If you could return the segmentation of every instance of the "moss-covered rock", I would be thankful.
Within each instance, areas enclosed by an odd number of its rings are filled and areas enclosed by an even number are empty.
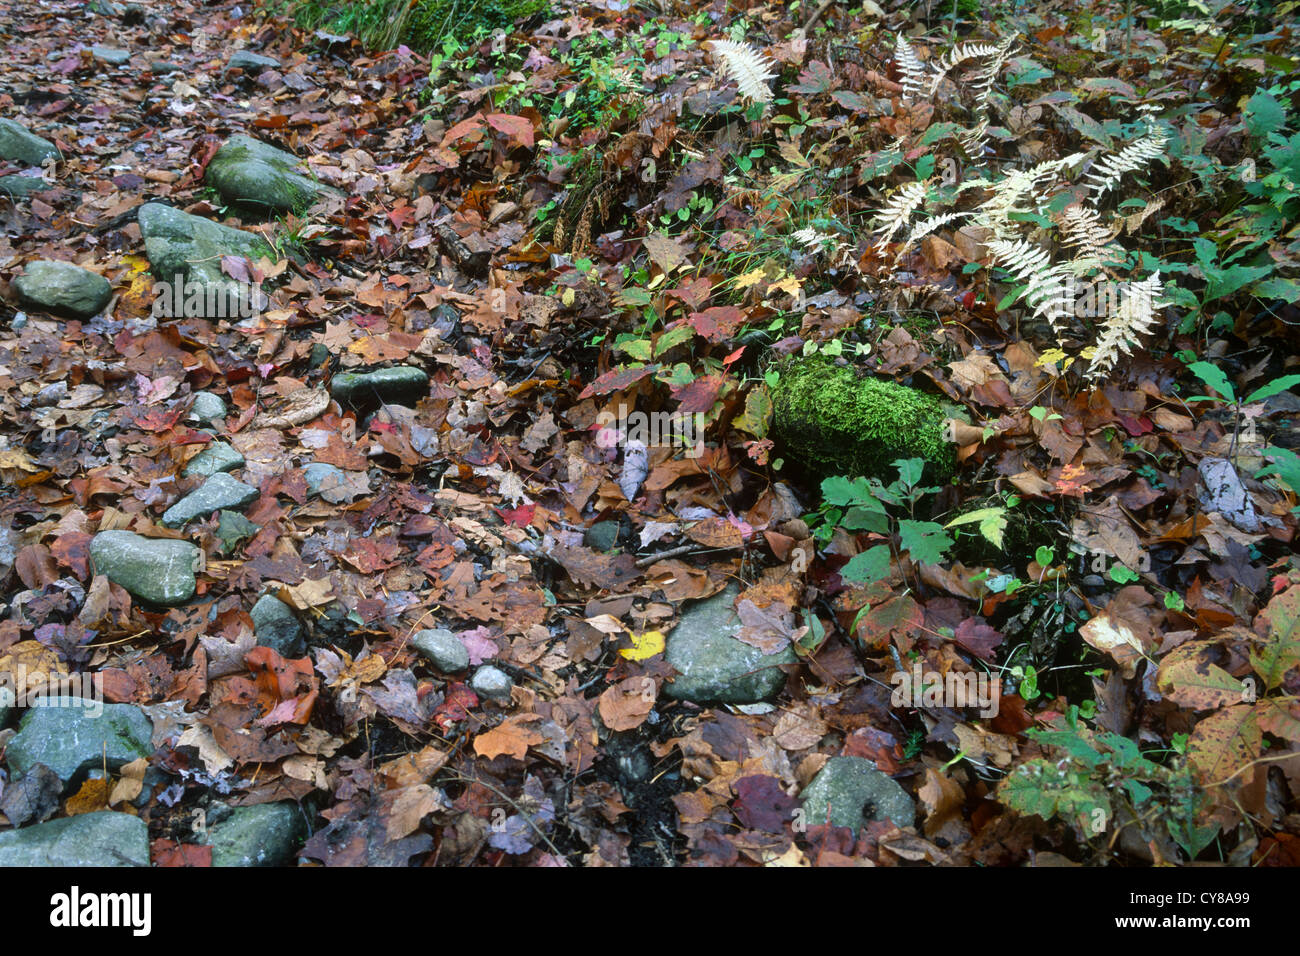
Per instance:
[[[227,203],[280,211],[303,211],[325,193],[334,193],[303,173],[306,168],[302,161],[296,156],[244,135],[236,135],[229,138],[213,157],[206,170],[205,181],[217,189]]]
[[[823,356],[788,360],[780,366],[780,379],[773,391],[773,436],[783,447],[786,456],[820,476],[839,475],[877,477],[889,482],[898,474],[891,463],[900,458],[923,458],[927,463],[927,475],[933,480],[944,480],[951,475],[956,461],[953,447],[944,437],[944,422],[951,414],[932,396],[888,380],[874,378],[849,366],[839,366]]]

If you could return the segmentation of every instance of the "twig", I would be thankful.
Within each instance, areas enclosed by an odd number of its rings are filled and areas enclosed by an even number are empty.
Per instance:
[[[818,21],[823,14],[836,0],[823,0],[804,24],[802,28],[805,35]]]

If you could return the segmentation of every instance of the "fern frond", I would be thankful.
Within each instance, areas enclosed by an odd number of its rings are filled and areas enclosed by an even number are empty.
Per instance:
[[[764,54],[747,44],[724,39],[709,41],[708,49],[720,61],[727,76],[736,82],[741,95],[757,103],[766,104],[772,102],[773,94],[767,82],[778,75],[770,70],[774,63]]]
[[[970,215],[968,212],[951,212],[932,216],[922,221],[915,226],[908,235],[896,256],[896,260],[913,245],[932,233],[939,228],[949,223]]]
[[[958,135],[958,139],[965,153],[972,160],[977,162],[982,155],[984,147],[984,139],[989,126],[988,117],[984,117],[973,129],[961,131]]]
[[[1041,162],[1027,169],[1016,170],[992,186],[994,194],[980,206],[977,215],[977,223],[993,231],[995,237],[1001,239],[1012,239],[1016,234],[1015,224],[1010,219],[1011,214],[1041,211],[1044,199],[1041,194],[1045,186],[1056,180],[1061,170],[1083,159],[1086,154],[1078,153],[1063,158]],[[1032,209],[1026,207],[1022,202],[1027,197],[1034,200]]]
[[[1091,190],[1090,202],[1095,206],[1104,194],[1117,185],[1125,173],[1134,171],[1163,156],[1169,137],[1163,128],[1154,127],[1144,136],[1134,141],[1115,154],[1103,157],[1092,168],[1084,180]]]
[[[903,99],[912,103],[930,91],[930,80],[928,71],[906,39],[900,35],[896,39],[895,56],[896,64],[902,76]]]
[[[1074,204],[1065,208],[1057,218],[1063,244],[1068,248],[1074,248],[1076,258],[1071,266],[1076,272],[1124,259],[1124,252],[1113,242],[1118,230],[1109,229],[1101,223],[1099,214],[1091,208],[1078,204]]]
[[[1012,51],[1015,39],[1014,35],[1008,37],[996,48],[987,65],[977,73],[970,87],[975,94],[975,108],[981,112],[986,108],[988,99],[994,85]]]
[[[1049,253],[1023,240],[1009,241],[994,238],[987,243],[996,263],[1013,274],[1018,281],[1025,283],[1026,287],[1020,296],[1032,308],[1035,315],[1044,318],[1051,326],[1059,339],[1064,335],[1066,318],[1074,313],[1065,272],[1053,264]]]
[[[892,239],[896,232],[909,222],[915,210],[924,203],[926,196],[926,181],[907,183],[900,187],[886,206],[878,212],[878,217],[885,231],[877,244],[881,248]]]
[[[1142,282],[1129,283],[1116,311],[1107,319],[1092,355],[1088,378],[1095,379],[1107,373],[1112,369],[1120,354],[1131,355],[1131,347],[1141,335],[1151,332],[1157,318],[1155,310],[1167,304],[1162,297],[1163,287],[1158,270]]]
[[[1000,47],[996,45],[970,42],[958,45],[932,63],[935,73],[930,82],[928,92],[930,96],[934,95],[948,72],[961,63],[973,59],[990,58],[998,56]]]

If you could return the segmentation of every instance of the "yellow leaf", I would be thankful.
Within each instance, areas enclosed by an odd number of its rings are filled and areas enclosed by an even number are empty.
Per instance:
[[[40,470],[39,466],[21,448],[11,448],[0,452],[0,469],[19,469],[29,472],[36,472]]]
[[[627,659],[635,661],[642,661],[661,653],[665,647],[665,637],[660,631],[649,631],[639,635],[631,634],[632,648],[619,650],[619,654]]]
[[[150,267],[149,260],[143,256],[128,255],[123,257],[123,261],[129,268],[129,275],[133,277],[147,271]]]
[[[735,288],[738,290],[743,290],[758,283],[766,278],[766,270],[761,267],[743,274],[735,279]]]
[[[768,286],[768,292],[782,291],[786,292],[792,296],[797,296],[801,289],[803,281],[793,276],[786,276]]]

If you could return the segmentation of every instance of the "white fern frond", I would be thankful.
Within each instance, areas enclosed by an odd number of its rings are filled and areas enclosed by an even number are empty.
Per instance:
[[[1059,339],[1064,335],[1066,319],[1074,313],[1071,298],[1071,287],[1063,270],[1053,264],[1049,253],[1023,240],[1010,241],[994,239],[989,241],[988,247],[996,262],[1027,286],[1019,296],[1032,308],[1035,315],[1044,318],[1051,326]]]
[[[1117,309],[1106,321],[1092,354],[1088,378],[1095,379],[1109,372],[1121,354],[1132,355],[1131,349],[1139,337],[1152,331],[1157,319],[1155,310],[1167,304],[1162,297],[1163,287],[1158,270],[1141,282],[1128,284]]]
[[[770,69],[775,65],[768,57],[748,44],[722,39],[709,41],[708,48],[721,63],[726,75],[735,81],[742,95],[754,102],[764,104],[770,103],[774,96],[767,82],[778,75]]]
[[[977,223],[991,230],[997,239],[1013,239],[1018,232],[1017,225],[1010,218],[1011,214],[1041,211],[1045,201],[1044,188],[1059,179],[1060,171],[1084,158],[1086,154],[1078,153],[1063,158],[1041,162],[1032,167],[1014,171],[993,185],[994,194],[980,206],[977,215]],[[1033,200],[1032,208],[1024,204],[1027,198]]]
[[[1163,128],[1154,127],[1144,136],[1134,141],[1115,154],[1103,157],[1093,166],[1084,180],[1091,190],[1090,200],[1095,206],[1105,193],[1116,186],[1125,173],[1137,170],[1165,154],[1165,147],[1168,142],[1168,135]]]
[[[972,82],[971,88],[975,95],[976,109],[981,112],[985,109],[990,94],[995,83],[1012,51],[1015,39],[1014,35],[1008,37],[996,48],[987,65],[978,72]]]
[[[982,118],[980,122],[972,129],[961,131],[958,135],[958,139],[965,153],[971,160],[978,161],[984,150],[984,141],[989,125],[988,118]]]
[[[895,51],[895,60],[902,77],[903,99],[912,103],[929,93],[930,87],[929,73],[908,41],[901,35],[897,37]]]
[[[930,96],[934,95],[948,72],[958,65],[972,59],[991,58],[999,56],[1000,45],[969,42],[957,46],[932,63],[935,73],[930,82],[928,91]]]
[[[791,233],[791,238],[806,249],[816,252],[826,249],[833,254],[841,249],[843,243],[836,239],[833,235],[820,233],[811,227],[807,227]]]
[[[932,216],[922,221],[915,226],[908,235],[896,256],[896,260],[913,245],[943,226],[949,223],[970,215],[968,212],[951,212]]]
[[[878,218],[885,232],[876,245],[882,247],[891,240],[895,233],[909,222],[913,214],[925,201],[927,181],[907,183],[899,188],[885,207],[878,212]]]
[[[1114,241],[1118,230],[1108,228],[1102,224],[1099,214],[1094,210],[1081,204],[1074,204],[1065,208],[1057,218],[1063,244],[1075,250],[1075,260],[1071,265],[1073,271],[1080,272],[1085,269],[1098,267],[1124,258],[1124,251]]]

